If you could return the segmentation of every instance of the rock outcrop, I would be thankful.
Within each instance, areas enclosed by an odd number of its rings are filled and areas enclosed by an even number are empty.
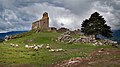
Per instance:
[[[116,47],[118,46],[115,46],[119,44],[115,41],[114,41],[107,39],[97,39],[99,40],[95,39],[95,36],[81,36],[78,38],[74,38],[71,36],[71,32],[70,31],[66,31],[68,32],[65,32],[58,37],[58,41],[63,42],[65,42],[69,44],[76,43],[90,43],[94,45],[95,46],[107,45],[111,45],[115,47]]]

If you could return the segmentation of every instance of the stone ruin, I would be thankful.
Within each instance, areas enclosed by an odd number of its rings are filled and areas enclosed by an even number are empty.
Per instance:
[[[90,35],[92,36],[85,36],[83,35],[78,38],[73,38],[70,31],[66,31],[68,32],[65,32],[62,34],[57,38],[59,40],[57,41],[64,42],[65,42],[69,44],[76,43],[90,43],[94,45],[95,46],[99,46],[104,45],[102,46],[106,45],[110,45],[115,46],[119,44],[115,41],[114,41],[107,39],[100,39],[98,40],[94,37],[96,36]]]
[[[49,27],[49,17],[47,12],[45,12],[44,14],[43,12],[43,15],[42,19],[36,21],[32,23],[32,30],[35,30],[35,32],[50,31],[55,31],[59,33],[63,33],[64,32],[69,31],[69,29],[63,27],[57,30],[57,28],[53,27]]]
[[[43,16],[42,19],[36,21],[32,23],[32,30],[37,30],[38,32],[43,31],[49,30],[49,17],[47,12],[45,12],[44,14],[43,12]]]

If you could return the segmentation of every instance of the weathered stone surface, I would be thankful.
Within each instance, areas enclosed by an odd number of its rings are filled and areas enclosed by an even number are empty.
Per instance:
[[[40,31],[49,30],[49,20],[48,13],[46,11],[43,15],[42,19],[39,20],[32,23],[32,30],[37,30],[39,32]]]
[[[74,38],[71,36],[71,32],[69,31],[67,31],[65,32],[58,37],[58,41],[63,42],[65,42],[69,44],[76,43],[90,43],[94,45],[95,46],[100,46],[109,45],[113,45],[111,46],[118,47],[116,45],[118,44],[116,43],[118,42],[107,39],[100,39],[98,40],[94,38],[96,37],[92,36],[87,36],[83,35],[85,36],[81,36],[78,38]]]
[[[58,37],[58,40],[62,42],[68,42],[72,39],[73,39],[71,36],[69,31],[65,32]]]

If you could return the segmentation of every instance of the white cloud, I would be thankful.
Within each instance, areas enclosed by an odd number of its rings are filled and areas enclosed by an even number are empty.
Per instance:
[[[0,0],[0,32],[5,31],[22,30],[30,30],[31,28],[31,24],[32,22],[37,20],[41,18],[42,17],[42,13],[46,11],[47,12],[49,13],[50,19],[50,26],[54,26],[60,28],[62,25],[62,27],[66,27],[70,29],[80,28],[81,24],[83,20],[89,18],[92,13],[96,11],[98,11],[104,17],[107,22],[107,24],[111,26],[113,30],[114,29],[120,29],[120,1],[118,0],[23,0]]]
[[[120,5],[117,3],[120,3],[120,1],[115,0],[111,0],[107,1],[109,0],[103,1],[99,1],[101,0],[97,1],[94,3],[94,9],[92,10],[95,10],[99,12],[100,12],[101,16],[102,14],[103,16],[107,22],[108,25],[112,27],[113,31],[114,30],[120,29],[120,16],[117,16],[120,14],[119,10],[120,12],[120,7],[119,9]]]

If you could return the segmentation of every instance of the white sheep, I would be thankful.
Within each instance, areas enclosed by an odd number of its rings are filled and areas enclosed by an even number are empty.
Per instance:
[[[11,43],[9,44],[13,47],[18,47],[20,45]]]
[[[59,51],[63,51],[62,47],[61,49],[56,49]]]
[[[30,46],[26,45],[24,46],[27,48]]]
[[[18,47],[20,45],[17,44],[13,47]]]
[[[55,52],[55,49],[51,49],[48,51],[52,52]]]
[[[65,51],[62,49],[51,49],[48,51],[52,52],[56,52]]]
[[[15,44],[12,44],[12,47],[15,47]]]
[[[38,48],[42,48],[43,47],[43,43],[42,45],[37,45]]]
[[[36,47],[35,45],[34,50],[36,50],[37,52],[38,48],[37,45]]]
[[[10,45],[13,47],[16,45],[12,43]]]
[[[32,45],[35,47],[36,45],[37,44]]]
[[[28,46],[28,48],[34,48],[34,46]]]
[[[48,49],[50,49],[50,47],[48,43],[46,47]]]
[[[47,49],[50,49],[50,46],[46,46]]]
[[[25,45],[26,48],[34,48],[34,46],[31,46]]]
[[[56,53],[57,52],[63,51],[62,47],[61,49],[56,49]]]

